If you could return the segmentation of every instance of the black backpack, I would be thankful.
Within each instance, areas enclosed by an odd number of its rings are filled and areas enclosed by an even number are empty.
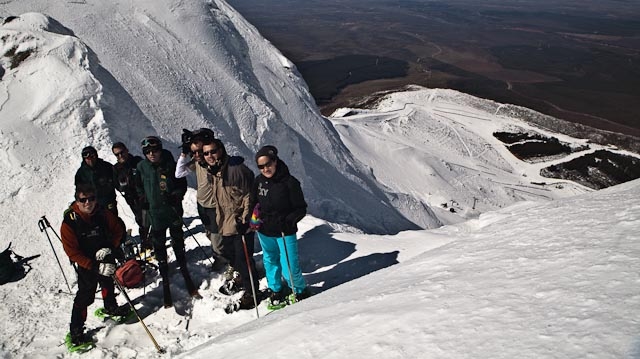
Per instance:
[[[0,254],[0,285],[4,284],[16,279],[19,275],[24,274],[24,269],[21,263],[18,263],[24,258],[17,255],[10,249],[11,242],[8,247]],[[16,261],[14,261],[13,257],[16,257]]]

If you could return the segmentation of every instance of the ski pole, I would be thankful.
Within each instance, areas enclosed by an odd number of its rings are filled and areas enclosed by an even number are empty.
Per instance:
[[[50,229],[57,238],[61,244],[62,242],[62,240],[60,236],[51,225],[47,218],[43,215],[40,220],[44,220],[45,225]],[[77,272],[77,264],[73,262],[70,259],[70,263],[76,272]]]
[[[286,241],[284,232],[281,232],[283,241],[283,245],[285,254],[285,258],[286,260],[289,273],[289,277],[291,288],[293,294],[290,299],[292,303],[291,304],[297,303],[296,302],[294,284],[293,276],[289,259]]]
[[[125,297],[129,305],[133,311],[136,315],[139,321],[144,328],[157,350],[159,354],[164,354],[165,350],[159,346],[157,342],[153,336],[135,308],[123,286],[116,277],[117,276],[113,275],[111,277]]]
[[[257,317],[257,318],[261,317],[259,315],[258,306],[255,287],[250,262],[248,251],[244,235],[240,234],[240,235],[242,239],[243,247],[247,264],[247,268],[249,273],[249,277],[251,282],[251,286],[253,297],[253,299],[256,311]]]
[[[46,230],[46,226],[48,223],[45,216],[42,216],[38,223],[41,232],[44,232],[49,242],[60,269],[61,271],[66,284],[69,290],[69,293],[72,294],[71,288],[69,284],[65,274],[58,257],[56,252],[50,239],[50,237],[47,231]]]

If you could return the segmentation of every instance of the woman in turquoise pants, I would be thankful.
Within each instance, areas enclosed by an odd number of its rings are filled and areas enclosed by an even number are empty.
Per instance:
[[[299,263],[297,236],[297,224],[306,214],[307,205],[299,181],[291,175],[287,166],[277,155],[277,149],[273,146],[265,146],[258,151],[255,157],[256,163],[260,173],[256,178],[251,195],[251,202],[259,211],[259,218],[252,218],[252,227],[257,230],[263,253],[263,259],[268,285],[271,292],[270,299],[270,305],[276,306],[286,304],[286,299],[289,291],[283,284],[283,278],[295,296],[296,301],[310,296]]]

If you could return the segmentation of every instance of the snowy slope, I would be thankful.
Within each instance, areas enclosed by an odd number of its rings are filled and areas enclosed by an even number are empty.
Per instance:
[[[330,118],[350,151],[365,163],[377,180],[395,192],[409,194],[428,204],[444,223],[455,222],[523,200],[549,200],[582,193],[591,190],[573,182],[550,179],[540,176],[540,169],[606,147],[589,143],[589,149],[558,158],[547,159],[534,163],[524,162],[513,155],[492,133],[504,131],[525,133],[531,132],[559,139],[576,147],[586,145],[588,141],[569,137],[531,125],[521,115],[528,110],[504,105],[487,100],[483,100],[451,90],[415,87],[406,91],[392,93],[383,97],[374,108],[369,110],[341,109]],[[452,207],[457,212],[456,217],[447,213]]]
[[[72,198],[74,172],[80,164],[79,150],[90,143],[98,148],[101,157],[114,163],[110,150],[113,141],[124,140],[136,154],[138,140],[148,134],[160,134],[175,155],[182,128],[212,127],[232,152],[246,156],[251,166],[254,150],[267,143],[276,144],[302,185],[312,207],[301,225],[301,253],[306,279],[320,294],[300,304],[256,321],[254,311],[225,315],[217,291],[222,279],[208,270],[210,263],[191,236],[187,240],[189,265],[205,299],[197,302],[178,302],[175,309],[159,309],[161,293],[156,279],[146,288],[129,292],[158,342],[169,352],[168,357],[223,353],[227,356],[278,357],[287,352],[304,357],[341,357],[387,353],[391,357],[483,357],[544,356],[554,350],[567,357],[619,357],[636,353],[630,328],[635,327],[638,246],[631,238],[639,227],[637,182],[602,192],[548,202],[587,191],[576,184],[537,186],[537,166],[516,160],[489,134],[496,129],[530,127],[499,104],[448,91],[425,89],[390,95],[374,110],[357,110],[354,115],[322,119],[295,68],[224,1],[83,1],[61,2],[23,0],[2,3],[0,16],[21,15],[0,27],[0,76],[0,171],[6,174],[0,186],[0,246],[12,242],[16,252],[31,259],[32,271],[16,282],[0,286],[0,318],[15,324],[1,326],[0,358],[66,357],[60,342],[67,329],[72,300],[46,237],[47,233],[73,286],[74,275],[53,232],[40,232],[36,222],[45,214],[58,232],[62,212]],[[152,358],[156,352],[140,325],[105,326],[91,316],[87,324],[97,329],[98,348],[85,357]],[[185,199],[185,221],[205,250],[209,250],[195,210],[195,193],[191,189]],[[429,231],[407,231],[394,235],[367,235],[354,232],[395,233],[399,230],[456,223],[502,207],[473,221]],[[545,296],[559,300],[550,326],[529,328],[529,321],[545,323]],[[305,345],[273,345],[274,337],[291,334]],[[561,272],[556,291],[534,286]],[[176,298],[186,296],[179,275],[171,279]],[[128,227],[135,228],[130,211],[120,199],[120,211]],[[524,343],[505,348],[513,335]],[[589,341],[590,330],[601,334],[600,341]],[[402,339],[413,334],[422,340],[416,344]],[[443,209],[441,203],[451,203],[457,213]],[[580,234],[585,227],[594,228],[586,237]],[[606,252],[623,254],[599,259]],[[200,344],[197,354],[187,352]]]
[[[335,239],[383,252],[390,250],[387,244],[391,239],[400,252],[400,264],[345,284],[262,319],[244,325],[185,354],[181,358],[210,358],[213,354],[226,358],[369,358],[373,356],[384,358],[637,358],[640,353],[640,339],[638,332],[640,305],[637,283],[640,279],[640,249],[635,232],[640,228],[640,180],[620,186],[555,202],[525,202],[485,215],[466,223],[428,231],[412,231],[385,238],[347,234],[333,234]],[[307,239],[306,235],[300,243],[304,249]],[[431,250],[436,243],[442,246]]]

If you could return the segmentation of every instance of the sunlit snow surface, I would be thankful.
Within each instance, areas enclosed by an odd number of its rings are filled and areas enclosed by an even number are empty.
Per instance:
[[[76,278],[53,231],[40,232],[37,221],[45,214],[58,234],[62,213],[73,197],[73,176],[80,163],[80,149],[89,144],[98,148],[101,157],[113,163],[111,143],[124,140],[135,154],[140,137],[158,133],[175,156],[182,128],[212,127],[232,152],[243,155],[254,170],[253,152],[266,143],[275,143],[309,197],[310,213],[300,224],[300,248],[303,271],[316,296],[268,316],[264,302],[259,308],[260,320],[252,310],[226,315],[218,293],[221,277],[209,271],[208,246],[195,210],[195,192],[190,189],[185,200],[185,221],[201,246],[186,231],[189,266],[204,298],[191,304],[180,277],[172,266],[172,288],[177,307],[161,310],[162,296],[157,279],[145,288],[128,291],[151,333],[168,354],[159,356],[141,324],[105,325],[90,315],[86,326],[97,331],[98,346],[83,358],[223,357],[228,358],[334,358],[378,356],[384,358],[518,357],[639,358],[638,316],[640,185],[638,181],[594,193],[576,184],[538,177],[539,168],[558,160],[529,164],[517,160],[491,135],[494,130],[544,130],[528,126],[503,105],[446,90],[417,89],[387,96],[372,110],[346,109],[329,119],[321,118],[295,67],[224,1],[186,3],[170,1],[62,2],[27,0],[3,3],[0,16],[21,15],[0,28],[1,54],[24,52],[30,55],[13,68],[10,55],[1,58],[4,74],[0,84],[0,188],[1,244],[28,258],[33,269],[21,280],[0,286],[2,320],[0,358],[71,357],[61,343],[67,331],[72,302],[49,243],[47,233],[73,286]],[[137,235],[132,214],[119,196],[120,211],[126,224]],[[375,235],[366,233],[394,233],[413,224],[437,229]],[[580,146],[585,141],[553,135]]]

